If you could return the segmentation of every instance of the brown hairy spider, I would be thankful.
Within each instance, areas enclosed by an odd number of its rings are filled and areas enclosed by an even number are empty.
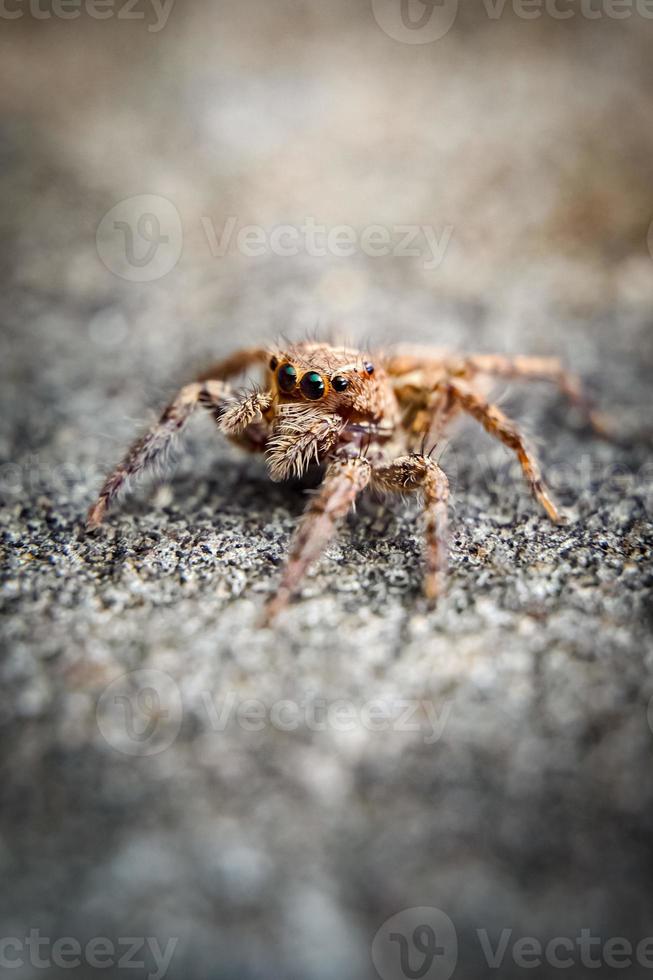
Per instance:
[[[313,462],[326,466],[321,488],[310,501],[296,533],[278,589],[267,604],[267,621],[285,606],[355,500],[368,485],[385,492],[418,493],[422,499],[425,521],[425,595],[433,601],[445,585],[448,479],[440,467],[422,448],[436,441],[456,413],[468,413],[516,454],[531,490],[552,521],[562,522],[561,514],[544,485],[537,461],[514,422],[484,396],[484,386],[494,377],[549,380],[555,382],[571,403],[584,410],[593,426],[604,435],[605,429],[601,416],[591,410],[577,378],[565,371],[556,359],[491,355],[462,356],[427,348],[409,348],[371,360],[369,356],[357,350],[306,342],[280,349],[246,348],[219,362],[181,389],[150,431],[133,444],[121,463],[108,477],[88,515],[87,529],[96,528],[127,481],[160,459],[199,405],[211,412],[223,434],[247,450],[266,453],[271,478],[276,481],[301,476]],[[258,364],[264,370],[264,385],[235,398],[227,380]]]

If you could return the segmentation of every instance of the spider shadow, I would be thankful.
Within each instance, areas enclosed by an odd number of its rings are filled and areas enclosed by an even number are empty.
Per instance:
[[[315,491],[321,483],[323,471],[320,467],[312,467],[305,477],[276,483],[270,480],[262,458],[234,453],[221,456],[201,467],[194,466],[198,459],[192,454],[179,463],[178,469],[162,478],[146,481],[120,503],[119,512],[138,518],[143,518],[157,511],[191,523],[206,518],[207,514],[258,517],[264,520],[267,513],[272,521],[274,512],[287,511],[290,517],[299,517],[307,505],[310,493]],[[156,497],[164,492],[171,498],[161,505]]]

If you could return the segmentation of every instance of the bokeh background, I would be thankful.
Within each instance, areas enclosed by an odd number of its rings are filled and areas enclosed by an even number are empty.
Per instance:
[[[581,929],[637,942],[650,934],[651,780],[650,467],[645,431],[650,412],[653,288],[653,24],[646,3],[530,6],[401,0],[261,0],[52,6],[13,0],[0,13],[0,315],[3,349],[0,423],[3,581],[2,937],[18,938],[16,977],[42,976],[23,945],[32,928],[54,940],[137,936],[175,945],[168,978],[406,978],[397,942],[373,936],[399,910],[432,906],[447,914],[457,939],[425,977],[523,976],[509,947],[499,972],[489,968],[478,936],[579,937]],[[451,589],[434,613],[420,606],[419,527],[415,510],[365,504],[306,584],[303,596],[273,632],[256,629],[257,610],[272,585],[305,496],[301,487],[270,485],[259,461],[241,458],[199,420],[169,475],[138,491],[92,540],[80,532],[81,519],[106,468],[167,397],[211,357],[282,335],[344,336],[375,349],[409,339],[464,350],[555,354],[579,371],[625,437],[619,445],[599,442],[547,389],[501,385],[497,394],[523,422],[573,523],[550,529],[537,514],[504,450],[465,424],[442,456],[454,484]],[[353,255],[301,248],[286,256],[270,243],[275,228],[308,224],[355,233]],[[363,720],[365,705],[416,703],[418,731],[374,731]],[[359,244],[373,227],[397,246],[402,225],[425,229],[410,244],[418,254],[371,256]],[[123,966],[60,968],[61,976],[153,975],[152,957],[140,971]],[[354,726],[311,723],[311,706],[326,710],[343,700],[354,710]],[[294,704],[301,721],[289,731],[269,714],[281,698]],[[265,706],[262,728],[232,713],[251,698]],[[575,955],[570,976],[611,975],[609,956],[594,970]],[[264,236],[264,248],[238,247],[238,232],[251,225]],[[410,913],[396,927],[410,944],[426,913]],[[549,956],[532,975],[562,975]],[[623,976],[649,975],[636,959]]]

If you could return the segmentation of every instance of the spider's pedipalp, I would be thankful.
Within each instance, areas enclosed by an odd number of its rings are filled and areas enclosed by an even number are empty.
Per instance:
[[[278,481],[292,477],[300,477],[312,462],[318,462],[321,455],[329,451],[336,442],[345,424],[339,415],[326,415],[312,408],[301,405],[284,405],[279,411],[273,423],[266,451],[271,479]]]
[[[262,421],[265,413],[270,409],[273,401],[272,393],[258,389],[248,395],[229,403],[220,416],[218,421],[219,427],[226,435],[233,437],[241,434],[253,423]]]

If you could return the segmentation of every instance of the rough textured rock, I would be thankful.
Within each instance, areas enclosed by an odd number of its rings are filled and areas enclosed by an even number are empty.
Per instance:
[[[155,38],[125,24],[17,25],[12,51],[34,57],[31,76],[12,53],[2,111],[6,285],[0,305],[5,349],[0,420],[4,617],[0,696],[2,731],[2,937],[153,937],[178,940],[168,977],[351,979],[372,976],[372,940],[384,921],[404,908],[437,907],[450,917],[458,937],[457,977],[521,976],[511,946],[520,937],[626,936],[635,943],[650,934],[653,650],[650,637],[651,467],[648,444],[637,437],[650,417],[652,264],[647,251],[642,157],[650,127],[632,131],[618,97],[637,88],[639,39],[624,29],[604,35],[621,73],[605,73],[603,42],[584,24],[588,61],[572,59],[563,29],[478,28],[470,14],[439,49],[441,61],[383,38],[364,5],[336,13],[256,4],[262,36],[247,33],[241,14],[221,8],[220,32],[183,4]],[[547,387],[499,386],[498,394],[538,444],[546,474],[573,520],[555,529],[538,513],[505,451],[466,423],[441,453],[453,485],[450,591],[433,613],[420,603],[420,522],[414,508],[368,502],[352,517],[274,631],[257,629],[257,613],[274,580],[305,498],[303,487],[270,484],[261,463],[224,446],[207,419],[198,420],[167,476],[137,490],[94,537],[81,534],[80,521],[104,471],[147,418],[207,358],[283,331],[298,335],[341,328],[375,346],[405,338],[468,349],[558,353],[574,366],[629,438],[621,445],[597,441]],[[435,272],[408,258],[210,257],[198,217],[209,214],[220,228],[229,213],[267,228],[311,215],[330,223],[452,222],[452,251]],[[138,192],[172,199],[184,219],[184,252],[176,268],[156,282],[135,283],[111,274],[97,257],[94,235],[104,213],[117,202]],[[586,173],[577,132],[592,109],[586,139],[600,146],[600,120],[613,119],[629,155],[630,178],[615,180],[607,150]],[[535,221],[548,234],[534,248],[527,177],[497,178],[495,212],[488,196],[523,124],[516,171],[542,172]],[[38,31],[46,30],[61,83],[56,99],[39,84]],[[458,98],[484,149],[487,171],[474,173],[458,121]],[[550,68],[559,68],[553,86],[569,94],[533,112],[530,97]],[[488,970],[478,930],[496,946],[505,928],[513,932],[500,972]],[[567,164],[538,156],[551,124],[567,137]],[[95,62],[115,88],[111,101],[79,84]],[[499,99],[509,66],[530,87],[507,103]],[[349,63],[366,69],[347,105],[340,73]],[[109,55],[145,47],[150,54],[121,73]],[[445,84],[458,57],[468,66],[457,93]],[[414,99],[393,101],[393,85],[407,72]],[[445,212],[436,173],[450,173],[450,213]],[[575,946],[573,976],[596,976]],[[427,122],[441,82],[440,126]],[[522,67],[522,42],[531,45],[530,73]],[[478,228],[496,237],[474,251]],[[549,959],[536,975],[561,975]],[[581,188],[570,205],[564,179]],[[385,979],[404,976],[387,959]],[[649,975],[641,960],[626,975]],[[218,50],[208,64],[206,34]],[[482,127],[491,108],[495,136]],[[407,938],[419,920],[402,919]]]

